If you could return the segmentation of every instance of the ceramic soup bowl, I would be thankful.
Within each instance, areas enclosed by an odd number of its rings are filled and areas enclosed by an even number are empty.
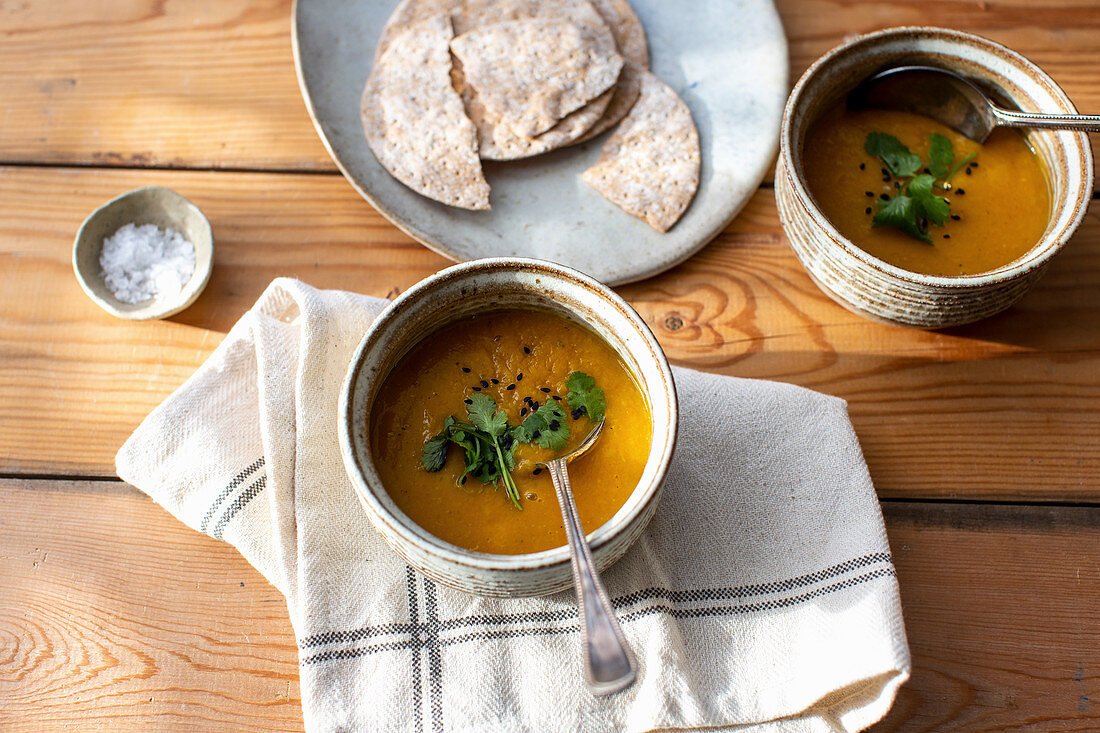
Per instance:
[[[1004,105],[1027,111],[1076,114],[1076,109],[1056,83],[1032,62],[1003,46],[971,34],[945,29],[917,27],[885,30],[857,38],[827,53],[808,69],[792,90],[784,114],[775,182],[777,206],[790,245],[818,285],[838,303],[858,313],[882,321],[926,328],[948,327],[982,319],[1009,307],[1026,293],[1039,278],[1052,257],[1065,245],[1083,218],[1092,193],[1093,163],[1087,136],[1077,132],[1028,130],[1025,137],[1048,171],[1051,193],[1051,211],[1048,226],[1038,242],[1021,258],[983,274],[953,277],[925,275],[904,270],[874,257],[840,234],[817,206],[806,185],[801,154],[807,132],[824,111],[845,97],[860,81],[885,68],[907,65],[937,66],[972,79]]]
[[[443,541],[421,528],[399,509],[383,486],[372,455],[369,418],[381,384],[402,355],[446,323],[478,312],[510,307],[538,308],[560,314],[587,327],[606,341],[631,371],[650,407],[653,435],[642,476],[626,502],[604,526],[586,528],[595,563],[603,570],[620,558],[643,531],[657,508],[661,487],[673,453],[677,430],[677,401],[672,375],[664,354],[649,328],[635,311],[610,289],[575,270],[540,260],[495,258],[478,260],[448,268],[418,283],[388,306],[366,333],[350,364],[342,390],[338,426],[345,469],[370,520],[387,543],[412,566],[441,583],[471,593],[490,596],[536,596],[561,591],[573,585],[568,547],[521,555],[499,555],[471,551]]]

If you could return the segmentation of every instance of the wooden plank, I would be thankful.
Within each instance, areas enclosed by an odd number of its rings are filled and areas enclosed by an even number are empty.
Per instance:
[[[181,4],[149,0],[90,2],[83,0],[47,0],[43,2],[4,3],[0,8],[0,99],[4,99],[4,133],[0,138],[0,161],[54,162],[138,166],[228,167],[292,169],[335,169],[315,132],[298,89],[291,48],[291,0],[195,0]]]
[[[141,166],[224,167],[279,169],[334,169],[310,122],[296,82],[290,40],[291,0],[199,0],[183,3],[65,0],[43,0],[0,5],[0,99],[4,100],[0,161],[112,164]],[[898,25],[937,25],[972,31],[1006,44],[1030,57],[1054,77],[1083,111],[1100,111],[1100,81],[1092,71],[1100,66],[1100,6],[1089,0],[1058,0],[929,4],[913,0],[885,3],[869,0],[778,0],[790,45],[792,77],[796,78],[818,56],[851,35]]]
[[[1094,600],[1100,589],[1100,508],[992,506],[890,503],[883,507],[898,574],[914,672],[887,718],[872,731],[998,731],[1039,730],[1092,731],[1100,728],[1100,612]]]
[[[69,727],[118,731],[144,729],[154,715],[161,726],[227,730],[294,730],[301,725],[293,639],[281,597],[230,547],[188,529],[142,495],[120,483],[17,482],[0,480],[0,574],[5,590],[0,599],[0,729],[28,732]],[[898,572],[915,673],[878,731],[1051,729],[1086,730],[1100,727],[1100,613],[1094,601],[1100,589],[1100,508],[949,505],[886,502],[884,510]]]
[[[8,480],[0,491],[0,681],[0,729],[10,732],[68,729],[115,731],[162,729],[215,729],[241,731],[300,730],[302,725],[295,642],[283,597],[230,546],[188,529],[142,495],[120,482],[19,485]]]
[[[146,413],[193,372],[274,276],[295,276],[318,287],[341,288],[381,296],[399,292],[447,263],[388,225],[337,176],[145,171],[0,168],[0,220],[8,222],[0,247],[0,473],[113,475],[113,454]],[[1086,226],[1053,264],[1036,289],[1008,313],[973,326],[933,333],[878,325],[841,309],[816,288],[788,249],[777,221],[771,191],[761,191],[730,229],[693,259],[665,275],[620,289],[648,321],[674,363],[728,374],[792,382],[847,399],[875,481],[883,496],[1055,500],[1094,499],[1100,491],[1100,331],[1100,213],[1090,213]],[[193,307],[166,322],[121,322],[99,310],[77,287],[70,265],[71,238],[83,217],[104,199],[143,183],[167,184],[195,201],[211,216],[217,244],[211,285]]]

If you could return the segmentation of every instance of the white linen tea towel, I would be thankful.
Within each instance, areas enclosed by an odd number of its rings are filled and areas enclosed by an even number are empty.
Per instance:
[[[656,517],[636,545],[605,574],[606,586],[640,664],[640,680],[627,691],[607,698],[591,697],[582,683],[577,618],[572,591],[534,599],[486,599],[441,587],[406,566],[372,529],[344,472],[337,440],[337,396],[353,350],[386,301],[345,292],[317,290],[293,279],[275,280],[197,373],[149,415],[116,456],[119,476],[143,490],[186,524],[231,543],[285,595],[297,638],[305,724],[315,731],[640,731],[702,727],[778,731],[855,731],[884,716],[910,669],[896,580],[880,510],[844,401],[789,385],[675,370],[681,414],[678,446]]]

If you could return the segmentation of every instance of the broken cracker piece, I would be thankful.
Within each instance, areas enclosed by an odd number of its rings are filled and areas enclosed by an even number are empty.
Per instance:
[[[478,156],[477,130],[467,116],[461,99],[451,84],[451,60],[449,45],[454,35],[450,19],[444,15],[437,15],[411,25],[407,30],[393,37],[386,49],[378,58],[365,87],[361,105],[361,116],[368,145],[380,162],[394,177],[420,194],[449,205],[474,210],[489,210],[489,189]]]
[[[615,40],[606,25],[583,28],[557,18],[532,18],[487,25],[456,37],[451,43],[451,51],[461,62],[463,75],[484,105],[515,133],[521,137],[532,138],[551,129],[559,120],[609,89],[615,84],[623,65],[623,59],[615,50]]]
[[[673,226],[689,205],[699,185],[700,153],[698,134],[688,107],[674,91],[646,70],[641,76],[640,95],[633,108],[604,146],[600,158],[583,175],[583,180],[622,209],[642,219],[663,233]]]

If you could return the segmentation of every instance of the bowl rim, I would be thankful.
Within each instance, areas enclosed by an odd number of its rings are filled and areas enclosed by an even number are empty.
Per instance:
[[[494,269],[539,272],[571,280],[604,298],[630,323],[644,340],[667,389],[663,397],[668,406],[668,425],[664,426],[665,444],[658,458],[656,474],[648,485],[639,484],[630,495],[629,502],[640,489],[643,494],[627,514],[619,516],[618,512],[602,526],[587,532],[590,548],[594,553],[624,532],[643,515],[650,504],[658,499],[675,449],[678,426],[678,398],[672,373],[666,357],[651,330],[642,318],[622,297],[595,279],[575,269],[546,260],[516,257],[492,257],[472,260],[445,268],[420,281],[392,301],[369,326],[351,358],[340,393],[338,423],[339,441],[345,469],[361,502],[369,511],[386,518],[387,527],[404,541],[418,547],[442,562],[478,571],[501,572],[537,571],[569,563],[571,559],[568,545],[538,552],[515,555],[494,554],[468,550],[442,540],[420,527],[401,511],[394,513],[376,496],[356,453],[352,433],[352,399],[368,347],[388,325],[396,313],[449,282]],[[379,478],[379,490],[385,491]]]
[[[807,188],[799,168],[795,166],[792,139],[792,123],[795,109],[803,103],[805,88],[822,70],[860,46],[873,45],[882,40],[905,36],[952,41],[962,44],[981,47],[1007,57],[1030,76],[1045,85],[1053,96],[1063,103],[1070,113],[1078,113],[1075,105],[1058,83],[1030,59],[996,41],[968,32],[933,26],[899,26],[866,33],[839,44],[814,61],[794,85],[785,106],[781,124],[779,165],[787,171],[787,183],[793,190],[794,198],[816,226],[822,229],[832,242],[861,263],[890,277],[919,285],[954,290],[983,287],[1015,280],[1046,266],[1054,255],[1058,253],[1081,224],[1093,195],[1094,179],[1092,152],[1087,133],[1064,131],[1076,138],[1081,154],[1077,160],[1084,175],[1078,196],[1066,196],[1066,208],[1073,207],[1072,217],[1059,230],[1046,232],[1023,256],[994,270],[971,275],[949,276],[923,274],[895,266],[868,253],[842,234],[822,212]],[[1036,257],[1027,257],[1041,247],[1047,250]],[[1057,212],[1052,207],[1052,219]]]
[[[108,313],[122,319],[140,321],[166,318],[180,312],[192,305],[208,284],[212,271],[213,249],[213,231],[208,218],[198,206],[175,190],[159,185],[145,185],[119,194],[96,208],[83,221],[75,236],[72,251],[72,263],[75,275],[82,289],[90,299]],[[155,298],[148,306],[134,310],[126,310],[118,306],[119,301],[110,294],[107,298],[93,290],[79,264],[79,254],[82,249],[92,245],[85,237],[86,231],[95,220],[121,201],[152,191],[163,191],[176,200],[182,208],[188,207],[198,214],[202,227],[203,236],[211,242],[209,249],[196,247],[195,258],[195,272],[176,298],[163,301],[158,308]]]

